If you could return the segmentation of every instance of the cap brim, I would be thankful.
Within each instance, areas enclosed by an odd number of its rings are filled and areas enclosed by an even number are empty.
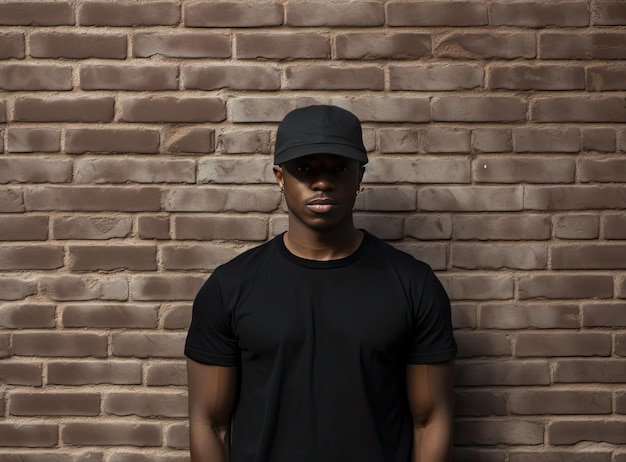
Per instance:
[[[307,144],[292,146],[276,154],[274,160],[276,166],[294,159],[309,155],[318,154],[332,154],[352,159],[364,164],[368,163],[368,158],[366,153],[352,146],[343,144],[331,143],[317,143],[313,144]]]

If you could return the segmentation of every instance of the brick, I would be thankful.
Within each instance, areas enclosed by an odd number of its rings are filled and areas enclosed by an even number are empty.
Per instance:
[[[225,184],[240,183],[254,184],[261,183],[266,183],[275,184],[276,180],[273,171],[273,160],[268,156],[247,158],[244,163],[238,158],[212,157],[199,161],[198,168],[197,179],[199,183]]]
[[[57,385],[68,385],[72,386],[104,384],[125,385],[138,385],[142,383],[142,361],[52,361],[48,363],[48,384]]]
[[[581,325],[578,305],[566,304],[553,305],[549,304],[528,305],[524,304],[506,305],[500,303],[495,304],[486,304],[481,306],[480,311],[480,326],[487,329],[526,329],[530,328],[539,329],[578,329]]]
[[[626,216],[622,214],[609,214],[602,217],[602,224],[603,234],[605,239],[626,239]]]
[[[622,245],[601,245],[586,244],[582,245],[569,245],[553,246],[551,260],[553,269],[622,269],[626,258],[626,246]]]
[[[175,238],[182,240],[212,240],[221,239],[251,241],[262,241],[268,238],[268,229],[267,219],[263,217],[251,216],[236,216],[218,215],[216,216],[178,216],[174,217]]]
[[[582,305],[583,327],[604,327],[613,328],[622,326],[626,326],[626,303],[588,303]]]
[[[55,58],[78,59],[98,58],[105,59],[125,59],[127,56],[127,39],[125,35],[113,34],[83,34],[70,32],[66,33],[56,32],[35,32],[30,35],[30,55],[35,58]]]
[[[526,103],[516,97],[484,96],[460,97],[451,97],[443,96],[441,97],[434,97],[432,103],[432,118],[434,121],[457,122],[518,122],[526,120]]]
[[[40,332],[36,333],[13,333],[13,354],[17,356],[64,357],[96,357],[103,358],[107,356],[107,337],[103,335],[91,333],[47,332]]]
[[[185,127],[178,128],[168,131],[165,138],[166,152],[170,154],[207,154],[215,151],[215,130],[206,128]]]
[[[58,240],[73,239],[86,239],[97,240],[129,237],[132,230],[132,218],[128,217],[112,216],[62,216],[53,216],[51,225],[53,237]]]
[[[113,355],[119,357],[155,358],[159,357],[168,358],[180,358],[183,352],[186,335],[185,333],[119,333],[113,335],[112,340]]]
[[[331,57],[331,47],[329,38],[327,34],[301,32],[299,33],[246,33],[237,35],[237,47],[236,56],[240,59],[257,59],[261,58],[285,60],[290,59],[327,59]]]
[[[387,7],[388,21],[388,26],[409,26],[420,27],[443,26],[449,27],[464,26],[479,26],[488,24],[487,9],[483,3],[472,1],[453,1],[444,3],[425,1],[427,2],[411,3],[390,2]]]
[[[160,138],[159,130],[143,129],[144,128],[129,129],[101,129],[79,128],[73,129],[71,128],[66,131],[65,140],[65,151],[70,154],[81,154],[89,152],[108,153],[142,153],[147,154],[159,152]]]
[[[531,59],[536,57],[536,40],[534,34],[509,32],[502,33],[498,32],[483,33],[475,32],[454,32],[444,35],[436,41],[433,47],[433,56],[441,58],[488,59],[498,58],[503,59],[511,59],[522,58]]]
[[[188,426],[183,424],[179,424],[168,427],[166,435],[166,440],[168,447],[184,449],[189,449],[189,435]]]
[[[163,269],[170,270],[199,270],[212,271],[218,266],[230,260],[239,254],[239,252],[229,247],[225,247],[217,244],[213,245],[172,245],[161,248]]]
[[[6,104],[4,101],[0,101],[0,122],[6,122],[7,120],[7,111]],[[4,150],[3,149],[3,145],[1,148],[0,146],[0,151]]]
[[[427,98],[414,98],[408,99],[404,97],[363,97],[361,98],[340,99],[332,102],[334,104],[352,112],[359,118],[361,122],[395,122],[399,123],[420,122],[427,122],[431,120],[429,101]]]
[[[168,300],[193,300],[196,294],[205,281],[207,276],[184,275],[186,276],[136,276],[131,281],[131,287],[134,301],[151,301],[155,300],[159,301]]]
[[[554,379],[556,383],[623,383],[626,378],[626,360],[613,359],[611,360],[603,359],[601,362],[597,359],[563,359],[556,362],[556,367],[554,373]]]
[[[487,447],[483,449],[478,448],[474,449],[453,447],[452,453],[454,460],[480,462],[505,462],[505,453],[501,451],[495,450],[491,447]]]
[[[56,326],[56,321],[55,317],[56,311],[56,306],[51,304],[15,303],[13,304],[6,304],[0,305],[0,327],[12,329],[39,328],[52,328]]]
[[[604,32],[582,33],[579,32],[575,33],[542,33],[539,37],[538,51],[540,59],[575,59],[579,60],[602,59],[624,59],[626,56],[626,50],[623,46],[626,35],[624,32]]]
[[[349,33],[339,34],[336,38],[336,53],[338,59],[366,60],[381,59],[407,60],[431,56],[431,36],[423,33],[394,32],[389,34],[371,33]]]
[[[133,57],[142,58],[146,58],[157,55],[175,58],[227,58],[231,57],[231,40],[229,35],[225,34],[209,32],[170,32],[166,33],[137,33],[133,35],[132,48],[132,53]]]
[[[49,152],[59,152],[61,148],[60,140],[61,136],[60,130],[52,128],[12,128],[8,130],[7,141],[7,151],[14,153]]]
[[[166,160],[118,158],[114,159],[83,159],[76,161],[76,173],[74,179],[75,183],[100,184],[125,183],[195,183],[195,176],[196,164],[194,160],[172,159]]]
[[[257,27],[278,26],[283,24],[283,8],[281,4],[266,2],[256,2],[252,4],[241,2],[224,2],[214,3],[197,2],[183,5],[184,19],[184,25],[187,27]]]
[[[113,271],[115,270],[148,271],[157,269],[156,258],[156,247],[151,245],[92,245],[88,246],[69,246],[70,264],[70,268],[74,271]]]
[[[50,187],[32,188],[27,191],[25,200],[28,211],[44,210],[65,211],[102,211],[125,212],[154,211],[160,210],[160,191],[153,187],[140,187],[136,188],[124,187],[100,187],[78,186],[74,185],[70,187]]]
[[[43,448],[56,446],[58,442],[58,427],[56,424],[42,423],[20,423],[2,422],[0,425],[0,447]]]
[[[599,217],[596,215],[566,215],[562,216],[556,217],[554,224],[554,236],[560,239],[597,239],[599,235]]]
[[[150,423],[123,421],[109,422],[104,421],[94,422],[81,422],[73,421],[64,424],[61,429],[61,440],[64,444],[72,446],[124,446],[149,447],[161,445],[161,425],[156,423]]]
[[[78,12],[79,21],[80,25],[93,26],[136,26],[177,25],[180,20],[180,8],[178,4],[174,2],[151,2],[147,4],[141,4],[137,3],[133,4],[113,4],[109,2],[95,1],[91,1],[80,5]]]
[[[511,151],[513,150],[512,138],[510,129],[496,128],[481,128],[472,130],[472,147],[479,152],[491,153]]]
[[[314,104],[328,104],[328,101],[321,101],[318,99],[310,97],[295,97],[289,98],[267,97],[263,98],[243,97],[237,97],[229,99],[229,108],[231,115],[230,119],[235,123],[262,122],[280,122],[288,112],[297,108]]]
[[[433,65],[391,66],[389,70],[390,88],[392,90],[431,91],[440,91],[469,90],[483,87],[484,71],[482,67],[473,65],[455,64],[440,65],[434,64]]]
[[[602,1],[594,4],[594,12],[593,25],[626,25],[626,8],[622,1]]]
[[[68,275],[63,276],[45,277],[41,278],[40,281],[42,294],[47,296],[56,301],[104,300],[112,300],[123,301],[128,299],[129,290],[126,278],[116,277],[110,278]]]
[[[74,15],[72,5],[68,2],[46,1],[42,2],[18,1],[7,1],[0,4],[0,24],[14,26],[51,26],[74,25]]]
[[[616,149],[616,134],[614,130],[610,128],[597,127],[590,127],[582,129],[582,150],[590,150],[606,152],[614,152]]]
[[[521,65],[519,66],[494,66],[489,68],[488,81],[488,87],[494,89],[529,90],[578,90],[585,89],[585,72],[583,66],[554,66],[550,65],[530,66]]]
[[[49,91],[59,90],[63,91],[72,89],[72,68],[67,66],[26,65],[20,64],[11,64],[0,67],[0,90],[15,91],[38,91],[42,90]]]
[[[471,132],[466,129],[433,127],[426,131],[424,135],[424,150],[428,153],[461,153],[470,152],[470,138]]]
[[[405,220],[405,228],[407,237],[412,237],[421,240],[429,240],[450,239],[452,235],[452,219],[450,215],[436,214],[420,214],[408,216]]]
[[[129,392],[115,393],[108,393],[104,396],[103,409],[107,414],[117,416],[134,416],[154,418],[155,417],[187,417],[187,394],[177,393],[154,392],[148,393],[133,393]]]
[[[622,98],[614,97],[610,97],[591,99],[568,97],[563,98],[557,98],[541,99],[536,101],[531,108],[531,120],[538,122],[626,122],[626,108],[623,103]]]
[[[188,329],[191,321],[191,304],[176,304],[166,308],[162,313],[163,327],[165,329]]]
[[[23,193],[22,189],[5,187],[0,190],[0,212],[4,213],[21,212],[25,212]]]
[[[603,333],[589,333],[577,332],[573,334],[568,333],[548,334],[539,333],[519,334],[517,340],[515,347],[515,356],[522,357],[537,356],[541,357],[562,356],[610,356],[612,349],[612,341],[610,335]]]
[[[168,386],[172,385],[177,386],[184,386],[187,384],[186,365],[184,362],[172,362],[168,361],[149,364],[146,369],[146,384],[149,386]]]
[[[623,172],[626,171],[626,159],[618,158],[587,158],[585,159],[581,159],[579,166],[579,176],[581,182],[614,182],[618,183],[624,181],[624,176]]]
[[[205,97],[123,97],[121,101],[121,121],[130,122],[220,122],[226,118],[225,103],[221,98]]]
[[[416,159],[408,158],[396,158],[386,157],[384,158],[373,158],[368,165],[364,179],[365,182],[386,183],[406,182],[413,183],[470,183],[470,167],[466,158],[420,158]]]
[[[388,186],[384,187],[366,188],[357,196],[355,204],[355,210],[378,211],[412,211],[416,210],[417,203],[416,190],[412,187]]]
[[[7,183],[66,183],[71,181],[72,177],[72,161],[68,159],[16,158],[18,157],[4,157],[0,159],[0,184]]]
[[[520,269],[524,270],[539,269],[546,269],[548,260],[548,249],[546,245],[536,244],[516,244],[514,247],[509,244],[452,244],[450,262],[452,267],[467,269],[485,269],[489,270],[504,269]]]
[[[264,66],[250,66],[206,65],[196,65],[192,66],[185,66],[182,70],[182,78],[185,89],[195,90],[217,90],[225,88],[240,90],[278,90],[280,87],[280,73],[278,69]]]
[[[547,157],[524,157],[520,156],[507,158],[503,157],[496,158],[484,156],[476,158],[473,163],[472,174],[474,181],[484,183],[574,183],[576,179],[576,168],[575,159],[555,156]]]
[[[510,462],[610,462],[611,455],[609,453],[589,452],[584,452],[580,449],[575,452],[558,452],[554,451],[542,453],[535,452],[521,453],[512,453],[510,456]]]
[[[100,452],[84,452],[75,454],[73,457],[67,453],[61,453],[57,450],[53,450],[53,452],[43,452],[39,450],[35,452],[24,452],[22,450],[10,453],[1,453],[3,462],[73,462],[103,462],[103,454]]]
[[[115,452],[109,457],[109,462],[184,462],[188,459],[186,456],[173,454],[150,454],[134,452]]]
[[[511,345],[511,341],[507,336],[497,333],[485,332],[459,331],[455,333],[455,339],[458,345],[458,358],[465,358],[491,356],[511,356],[512,350]]]
[[[19,416],[97,416],[100,412],[100,393],[92,393],[50,392],[29,393],[15,392],[10,394],[10,404],[9,411],[10,415]]]
[[[590,19],[590,14],[587,2],[570,2],[548,3],[537,1],[523,1],[521,2],[509,3],[499,2],[490,4],[490,20],[491,24],[500,26],[504,25],[534,28],[540,28],[552,26],[561,27],[584,27],[589,25]]]
[[[613,279],[609,276],[598,275],[541,274],[542,275],[524,276],[520,276],[519,283],[519,299],[525,299],[538,298],[557,299],[612,298],[613,294]]]
[[[5,216],[0,223],[0,241],[39,241],[48,239],[48,217],[44,216]]]
[[[476,303],[470,302],[456,302],[452,304],[452,324],[455,329],[469,328],[473,329],[477,327],[477,312]]]
[[[13,119],[14,121],[29,122],[108,122],[112,121],[114,114],[114,99],[110,97],[95,98],[75,97],[63,97],[35,98],[25,97],[15,101]]]
[[[0,300],[20,300],[37,293],[37,282],[20,277],[14,276],[0,276]]]
[[[524,208],[531,210],[562,210],[595,209],[621,209],[626,208],[626,189],[619,185],[615,186],[593,185],[595,186],[569,186],[551,187],[547,186],[543,187],[537,186],[525,188]]]
[[[153,216],[141,216],[137,218],[137,235],[142,239],[170,239],[169,222],[169,217]]]
[[[544,426],[542,422],[538,422],[518,420],[481,421],[479,420],[468,420],[455,423],[454,430],[455,439],[454,440],[455,444],[467,446],[496,445],[500,444],[513,445],[535,445],[542,444],[544,440]]]
[[[20,246],[0,247],[0,270],[50,270],[60,268],[64,266],[64,248],[56,246],[31,245],[27,246]]]
[[[291,66],[287,68],[285,72],[286,78],[286,89],[295,90],[384,90],[384,70],[378,67],[369,66],[367,67],[349,67],[318,66]]]
[[[217,143],[217,150],[222,153],[227,154],[235,154],[270,153],[271,149],[270,138],[270,133],[266,130],[240,130],[230,132],[223,132],[219,135]]]
[[[460,211],[464,212],[475,211],[522,211],[523,193],[522,188],[513,186],[509,187],[486,187],[438,186],[436,187],[425,187],[418,191],[418,205],[420,210],[437,211]]]
[[[83,304],[77,305],[71,304],[64,307],[61,314],[61,320],[64,327],[119,328],[156,328],[158,324],[158,306],[154,305],[122,304]]]
[[[534,128],[524,127],[513,130],[513,139],[515,152],[556,152],[575,153],[579,152],[581,147],[580,132],[577,128]]]
[[[505,395],[498,393],[473,392],[457,392],[454,397],[455,411],[455,415],[460,416],[502,416],[507,415],[507,405]]]
[[[380,129],[380,151],[384,153],[409,153],[413,154],[422,150],[422,132],[414,129],[385,129]],[[366,169],[367,174],[372,169]],[[377,159],[371,159],[372,162]]]
[[[551,444],[556,445],[570,445],[582,442],[597,442],[613,444],[624,444],[626,441],[626,423],[620,421],[602,420],[594,421],[559,421],[553,422],[548,425],[548,439]]]
[[[384,5],[376,2],[361,1],[350,3],[333,3],[300,1],[286,4],[286,25],[294,27],[369,27],[382,26],[385,21]]]
[[[512,414],[523,415],[538,415],[545,414],[568,415],[594,415],[611,414],[612,410],[612,394],[609,392],[564,390],[548,391],[518,391],[509,393],[508,397],[509,409]]]
[[[4,384],[11,385],[20,385],[40,387],[42,384],[42,367],[41,363],[8,362],[8,360],[0,361],[0,379]]]
[[[622,66],[613,66],[601,65],[587,68],[586,79],[586,89],[592,91],[617,91],[626,89],[626,84],[623,82],[626,78],[626,67]]]
[[[113,90],[146,91],[174,90],[178,89],[178,68],[170,66],[169,67],[161,66],[123,66],[101,65],[85,65],[80,68],[80,87],[84,90]]]
[[[393,217],[388,215],[378,214],[369,214],[356,214],[354,217],[354,223],[357,228],[366,230],[383,240],[398,240],[404,238],[403,221],[401,217]]]
[[[512,277],[505,275],[496,275],[492,276],[461,274],[455,275],[441,274],[440,279],[452,300],[504,300],[513,298],[514,284]]]
[[[9,59],[13,58],[18,59],[23,59],[25,56],[25,42],[24,35],[20,33],[0,33],[0,59]]]

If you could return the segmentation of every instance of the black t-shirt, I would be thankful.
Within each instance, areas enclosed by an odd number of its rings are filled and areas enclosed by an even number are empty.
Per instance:
[[[216,269],[197,295],[185,349],[186,356],[200,363],[239,367],[240,387],[233,417],[231,460],[235,462],[405,462],[409,460],[412,442],[412,422],[406,395],[406,364],[445,362],[456,355],[456,345],[452,333],[449,298],[429,266],[366,233],[362,243],[352,255],[338,260],[316,261],[299,258],[285,248],[282,236],[247,252]]]

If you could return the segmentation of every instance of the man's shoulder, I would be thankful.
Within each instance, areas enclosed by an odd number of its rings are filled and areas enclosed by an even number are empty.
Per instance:
[[[423,272],[431,272],[432,270],[428,264],[405,251],[393,246],[393,245],[373,235],[368,233],[372,243],[372,248],[391,263],[391,264],[404,270],[409,270]]]
[[[263,243],[255,247],[248,249],[226,262],[217,267],[214,272],[228,274],[251,270],[253,271],[256,266],[261,264],[276,251],[275,244],[276,237],[268,241]]]

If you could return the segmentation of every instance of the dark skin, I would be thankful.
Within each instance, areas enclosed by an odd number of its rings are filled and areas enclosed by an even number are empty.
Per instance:
[[[353,160],[329,154],[315,154],[290,161],[273,169],[279,186],[284,189],[284,196],[289,212],[289,227],[283,241],[290,252],[300,257],[313,260],[329,260],[343,258],[353,253],[359,247],[364,234],[353,226],[352,210],[364,172],[364,166]],[[235,405],[237,374],[237,368],[205,365],[187,359],[188,376],[191,452],[191,462],[228,462],[230,451],[229,440],[231,416]],[[413,422],[414,448],[411,462],[446,462],[451,460],[452,431],[453,361],[444,363],[424,365],[407,365],[407,391]]]

